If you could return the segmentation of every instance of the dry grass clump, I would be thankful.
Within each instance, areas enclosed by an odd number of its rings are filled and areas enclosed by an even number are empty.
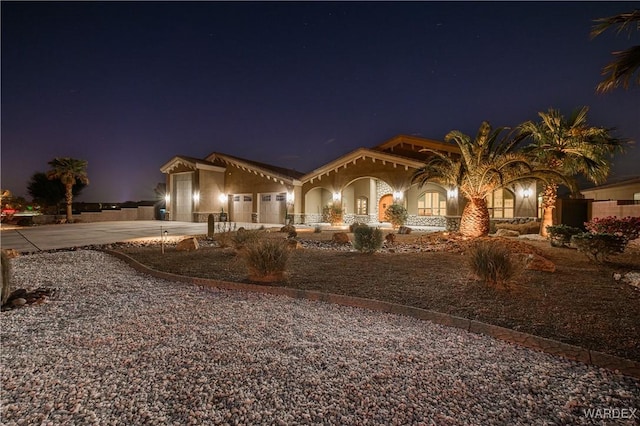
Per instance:
[[[249,273],[249,278],[253,281],[269,282],[276,281],[282,281],[284,278],[291,252],[287,240],[264,238],[256,238],[245,245],[241,253],[246,263]]]
[[[467,254],[469,265],[472,271],[480,280],[489,285],[497,286],[500,285],[506,286],[509,280],[515,276],[517,269],[510,256],[510,250],[498,241],[479,241],[471,247]]]
[[[505,229],[519,232],[520,235],[533,234],[537,234],[540,232],[541,222],[531,221],[526,223],[518,224],[500,223],[496,224],[496,229]]]

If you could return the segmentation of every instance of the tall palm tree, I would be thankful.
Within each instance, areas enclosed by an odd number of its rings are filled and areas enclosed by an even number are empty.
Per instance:
[[[568,178],[581,174],[589,180],[596,184],[602,183],[609,174],[613,154],[621,151],[628,140],[616,138],[611,135],[612,130],[600,127],[590,127],[587,122],[588,106],[575,110],[569,119],[565,119],[558,110],[549,109],[547,113],[539,112],[541,121],[537,123],[530,121],[524,123],[519,126],[520,136],[529,139],[531,143],[523,148],[523,152],[527,153],[533,161],[556,171]],[[556,204],[558,187],[562,180],[552,180],[545,185],[543,192],[543,218],[540,235],[547,236],[546,226],[553,225],[553,210]]]
[[[598,84],[597,91],[601,93],[608,92],[621,85],[626,89],[628,89],[632,80],[633,76],[640,68],[640,44],[621,51],[612,52],[614,60],[602,69],[602,75],[606,78]],[[618,27],[617,33],[627,30],[630,34],[634,26],[636,31],[640,30],[640,9],[605,18],[595,19],[596,25],[593,26],[591,33],[593,39],[611,27]],[[635,79],[635,83],[640,85],[640,72]]]
[[[65,187],[66,213],[67,222],[72,222],[73,185],[77,182],[85,184],[89,183],[86,170],[88,161],[65,157],[63,158],[55,158],[47,164],[51,165],[51,170],[47,172],[47,177],[50,179],[59,179]]]
[[[475,140],[457,130],[452,131],[444,137],[447,142],[453,141],[459,146],[461,153],[460,158],[453,158],[434,150],[427,149],[422,150],[432,155],[425,165],[414,173],[413,182],[422,186],[428,182],[436,182],[451,189],[456,188],[468,201],[463,211],[460,224],[460,233],[465,236],[474,237],[483,236],[489,234],[490,220],[486,197],[495,190],[518,182],[535,179],[564,179],[560,174],[552,170],[534,166],[529,158],[516,149],[523,137],[510,133],[504,137],[500,137],[507,128],[498,128],[493,130],[488,122],[483,122],[480,127]]]

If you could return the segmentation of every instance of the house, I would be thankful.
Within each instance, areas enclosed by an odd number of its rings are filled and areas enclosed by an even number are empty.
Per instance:
[[[640,176],[635,177],[582,190],[581,193],[586,199],[592,200],[589,219],[611,216],[624,217],[629,216],[640,217]]]
[[[181,156],[174,157],[161,167],[167,181],[167,209],[170,220],[204,222],[211,213],[218,220],[226,218],[235,222],[270,223],[284,223],[287,219],[297,224],[325,222],[325,209],[332,204],[342,209],[344,223],[383,223],[385,208],[394,203],[404,204],[409,214],[407,225],[447,226],[447,217],[460,217],[465,201],[455,188],[448,188],[432,183],[420,187],[412,182],[413,173],[422,166],[428,154],[424,150],[429,148],[450,156],[461,155],[457,145],[413,136],[400,135],[371,148],[358,148],[312,171],[306,173],[215,152],[203,159]],[[538,189],[535,182],[497,190],[488,198],[491,217],[500,220],[512,220],[538,217]]]

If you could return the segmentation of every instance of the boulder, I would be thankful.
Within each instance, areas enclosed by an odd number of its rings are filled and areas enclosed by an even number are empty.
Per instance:
[[[534,254],[526,254],[524,258],[525,264],[525,269],[530,270],[542,271],[551,273],[555,272],[556,268],[555,264],[549,260],[541,256]]]
[[[199,247],[197,239],[194,237],[189,237],[191,238],[186,238],[182,240],[177,244],[176,249],[178,251],[187,251],[198,250]]]
[[[10,306],[15,308],[18,307],[24,306],[27,302],[27,300],[23,298],[15,298],[17,299],[13,299],[10,303]]]
[[[332,240],[334,242],[338,244],[344,245],[350,243],[350,240],[348,234],[343,232],[338,232],[333,235]]]
[[[633,271],[627,273],[622,277],[622,281],[626,282],[628,284],[638,290],[640,290],[640,272]]]
[[[412,232],[412,228],[410,228],[406,226],[400,226],[398,230],[398,234],[409,234]]]
[[[518,231],[506,229],[498,229],[495,234],[495,236],[500,237],[519,237],[520,233]]]

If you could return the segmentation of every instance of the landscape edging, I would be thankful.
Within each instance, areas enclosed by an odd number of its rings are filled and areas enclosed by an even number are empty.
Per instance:
[[[155,270],[119,251],[104,249],[102,251],[124,261],[137,271],[165,280],[183,282],[208,287],[286,296],[292,298],[326,302],[339,305],[368,309],[381,312],[404,315],[422,320],[426,320],[439,324],[466,330],[473,333],[482,334],[525,347],[609,370],[640,379],[640,362],[572,345],[543,337],[525,333],[494,325],[425,309],[372,299],[307,290],[283,287],[233,282],[179,275]]]

